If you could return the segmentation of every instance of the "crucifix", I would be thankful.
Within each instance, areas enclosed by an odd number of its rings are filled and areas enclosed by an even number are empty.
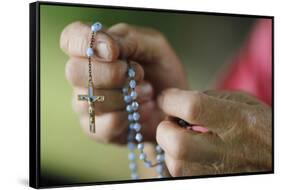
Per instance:
[[[88,95],[78,95],[78,100],[84,101],[88,101],[89,109],[88,107],[89,121],[89,126],[90,132],[95,133],[95,108],[94,106],[95,102],[103,102],[104,100],[104,96],[95,96],[93,92],[93,83],[91,82],[88,87]]]
[[[92,70],[92,58],[94,55],[94,44],[96,36],[96,33],[102,28],[102,24],[98,22],[94,24],[93,24],[91,28],[92,32],[90,44],[90,47],[87,48],[86,53],[86,54],[88,58],[88,72],[89,76],[88,85],[88,95],[78,95],[78,100],[84,101],[88,101],[88,105],[89,123],[89,128],[90,132],[95,133],[95,102],[103,102],[105,98],[103,97],[105,96],[95,96],[93,87],[94,87],[93,83]]]

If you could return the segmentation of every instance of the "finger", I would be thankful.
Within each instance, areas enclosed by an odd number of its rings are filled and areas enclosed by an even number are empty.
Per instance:
[[[70,56],[85,57],[86,57],[86,53],[87,49],[89,46],[92,34],[90,26],[81,22],[74,22],[65,27],[61,34],[60,41],[60,45],[61,49]],[[117,59],[117,58],[119,54],[119,50],[117,45],[111,37],[104,32],[103,33],[102,31],[97,33],[95,41],[94,49],[97,56],[101,60],[110,62]]]
[[[184,129],[179,127],[180,126],[173,122],[169,121],[163,121],[158,125],[156,138],[158,143],[163,149],[165,153],[177,160],[187,160],[191,162],[211,163],[220,162],[222,158],[222,152],[224,147],[223,141],[214,133],[210,132],[204,133],[200,133],[189,130]]]
[[[127,76],[128,65],[125,61],[117,60],[111,64],[107,64],[94,60],[92,68],[92,72],[94,85],[94,88],[122,88],[126,84]],[[87,59],[79,58],[71,58],[68,62],[66,66],[66,76],[68,81],[73,85],[79,87],[88,87],[88,79],[89,71]],[[138,82],[143,80],[144,76],[144,72],[142,67],[138,63],[131,61],[130,63],[136,72],[135,80]]]
[[[187,121],[189,123],[196,125],[207,127],[218,133],[225,131],[234,126],[236,122],[247,117],[245,114],[246,112],[240,110],[246,110],[248,109],[247,105],[242,103],[221,99],[215,97],[209,96],[203,93],[195,91],[185,91],[177,89],[167,89],[159,96],[158,101],[159,106],[166,114],[180,118]]]
[[[116,112],[111,112],[99,115],[96,115],[96,133],[91,133],[89,129],[89,119],[88,114],[81,116],[81,124],[84,130],[88,136],[100,142],[107,143],[111,142],[115,143],[119,143],[123,144],[126,143],[129,124],[128,121],[128,116],[127,112],[123,111],[118,111]],[[151,117],[149,116],[153,113],[155,106],[156,108],[155,104],[152,100],[143,104],[139,111],[141,116],[139,121],[142,126],[142,133],[144,137],[144,141],[151,141],[155,140],[155,123],[151,122]],[[150,134],[154,134],[154,136],[152,135]]]
[[[125,105],[122,92],[121,93],[121,89],[106,90],[102,89],[96,89],[93,93],[97,96],[103,96],[105,97],[105,101],[101,103],[95,103],[95,110],[97,114],[109,112],[120,111],[125,109]],[[89,89],[85,88],[76,88],[74,89],[73,102],[73,106],[75,111],[80,114],[87,114],[88,112],[88,102],[86,101],[79,101],[77,97],[82,94],[87,94]],[[153,92],[151,84],[147,82],[141,82],[136,88],[137,94],[138,92],[137,103],[138,101],[141,106],[144,102],[151,100],[153,96]]]
[[[155,60],[155,58],[161,58],[160,54],[163,54],[163,47],[165,40],[162,34],[156,30],[145,28],[133,26],[124,23],[120,23],[110,27],[106,32],[113,37],[118,44],[120,51],[120,57],[126,57],[133,60],[140,61],[148,61]]]
[[[183,160],[177,160],[172,157],[168,154],[165,154],[165,162],[168,170],[170,174],[174,177],[176,177],[183,176],[184,164],[185,164]]]
[[[90,132],[89,123],[89,119],[88,115],[86,115],[82,116],[80,121],[83,131],[91,138],[98,141],[98,142],[107,143],[115,143],[122,144],[126,143],[126,138],[127,132],[126,125],[127,127],[126,112],[119,111],[117,112],[113,112],[107,113],[100,115],[96,115],[95,118],[95,122],[96,126],[95,133]]]

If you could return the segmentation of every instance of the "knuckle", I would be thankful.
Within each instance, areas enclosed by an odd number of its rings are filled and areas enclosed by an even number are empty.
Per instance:
[[[73,22],[66,26],[61,33],[60,38],[60,45],[61,49],[65,50],[63,51],[68,51],[70,48],[71,35],[72,31],[76,29],[77,28],[79,28],[84,25],[83,24],[81,21],[77,21]]]
[[[110,32],[114,32],[115,34],[124,36],[128,34],[129,33],[129,29],[131,28],[129,24],[122,22],[117,24],[116,24],[109,29]]]
[[[136,80],[138,81],[142,81],[142,80],[144,77],[144,71],[143,67],[139,64],[135,62],[131,61],[133,69],[134,68],[135,68],[136,74]]]
[[[109,79],[110,81],[108,82],[113,83],[111,82],[118,84],[123,84],[125,79],[126,73],[125,75],[126,70],[126,66],[125,64],[121,64],[121,61],[120,64],[115,64],[117,65],[113,68],[109,69]]]
[[[79,95],[77,94],[76,93],[73,97],[72,106],[74,111],[78,114],[83,114],[88,112],[88,103],[84,101],[78,101],[77,96]]]
[[[167,121],[163,121],[160,123],[159,124],[156,130],[156,139],[159,145],[160,144],[161,146],[162,142],[162,138],[164,135],[163,136],[164,131],[163,131]],[[165,148],[164,146],[163,148]]]
[[[169,172],[173,177],[180,176],[182,175],[182,166],[180,162],[182,161],[173,160],[169,160],[168,166]]]
[[[190,92],[186,97],[187,102],[185,110],[183,110],[184,116],[193,124],[197,124],[199,123],[195,123],[199,120],[200,116],[201,108],[202,97],[202,93],[198,91],[192,91],[194,92]]]
[[[155,36],[158,41],[162,44],[167,44],[168,43],[166,38],[164,34],[161,32],[157,30],[154,30],[155,34],[154,36]]]
[[[74,61],[70,59],[67,63],[65,69],[65,74],[68,81],[73,85],[78,85],[80,80],[80,77],[77,71],[77,69],[80,69],[77,66],[77,65]]]

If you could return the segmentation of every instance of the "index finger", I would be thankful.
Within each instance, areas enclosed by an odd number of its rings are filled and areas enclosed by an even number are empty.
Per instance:
[[[63,51],[70,56],[82,57],[86,57],[86,51],[90,44],[92,32],[90,26],[81,22],[77,21],[72,23],[65,27],[61,34],[60,41],[60,46]],[[105,61],[110,62],[117,59],[119,55],[119,50],[118,46],[111,37],[104,32],[101,31],[96,33],[96,40],[94,45],[94,49],[97,56],[96,58]]]

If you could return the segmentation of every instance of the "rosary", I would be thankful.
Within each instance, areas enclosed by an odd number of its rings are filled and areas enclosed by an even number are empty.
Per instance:
[[[136,161],[137,157],[135,150],[138,150],[138,155],[139,159],[143,161],[145,167],[150,168],[156,167],[156,171],[159,178],[165,177],[164,174],[164,152],[159,145],[155,145],[156,157],[156,162],[152,163],[147,157],[147,155],[144,150],[143,136],[141,132],[142,125],[139,123],[140,115],[138,111],[140,105],[136,100],[138,95],[135,89],[137,84],[135,78],[136,74],[135,70],[131,66],[129,60],[126,60],[128,65],[127,76],[128,77],[126,85],[122,89],[123,98],[126,105],[126,110],[128,114],[128,129],[127,144],[129,151],[128,157],[129,161],[129,168],[131,172],[131,179],[139,179],[139,175],[137,169],[137,165]],[[78,95],[78,100],[88,101],[89,126],[90,132],[95,133],[95,102],[103,102],[106,98],[103,96],[94,96],[94,87],[92,73],[92,59],[94,55],[94,45],[96,37],[97,32],[102,29],[102,24],[96,21],[91,27],[92,34],[90,43],[90,47],[87,49],[86,54],[88,58],[89,75],[88,86],[88,95]],[[179,119],[179,125],[184,126],[186,125],[185,121]]]

